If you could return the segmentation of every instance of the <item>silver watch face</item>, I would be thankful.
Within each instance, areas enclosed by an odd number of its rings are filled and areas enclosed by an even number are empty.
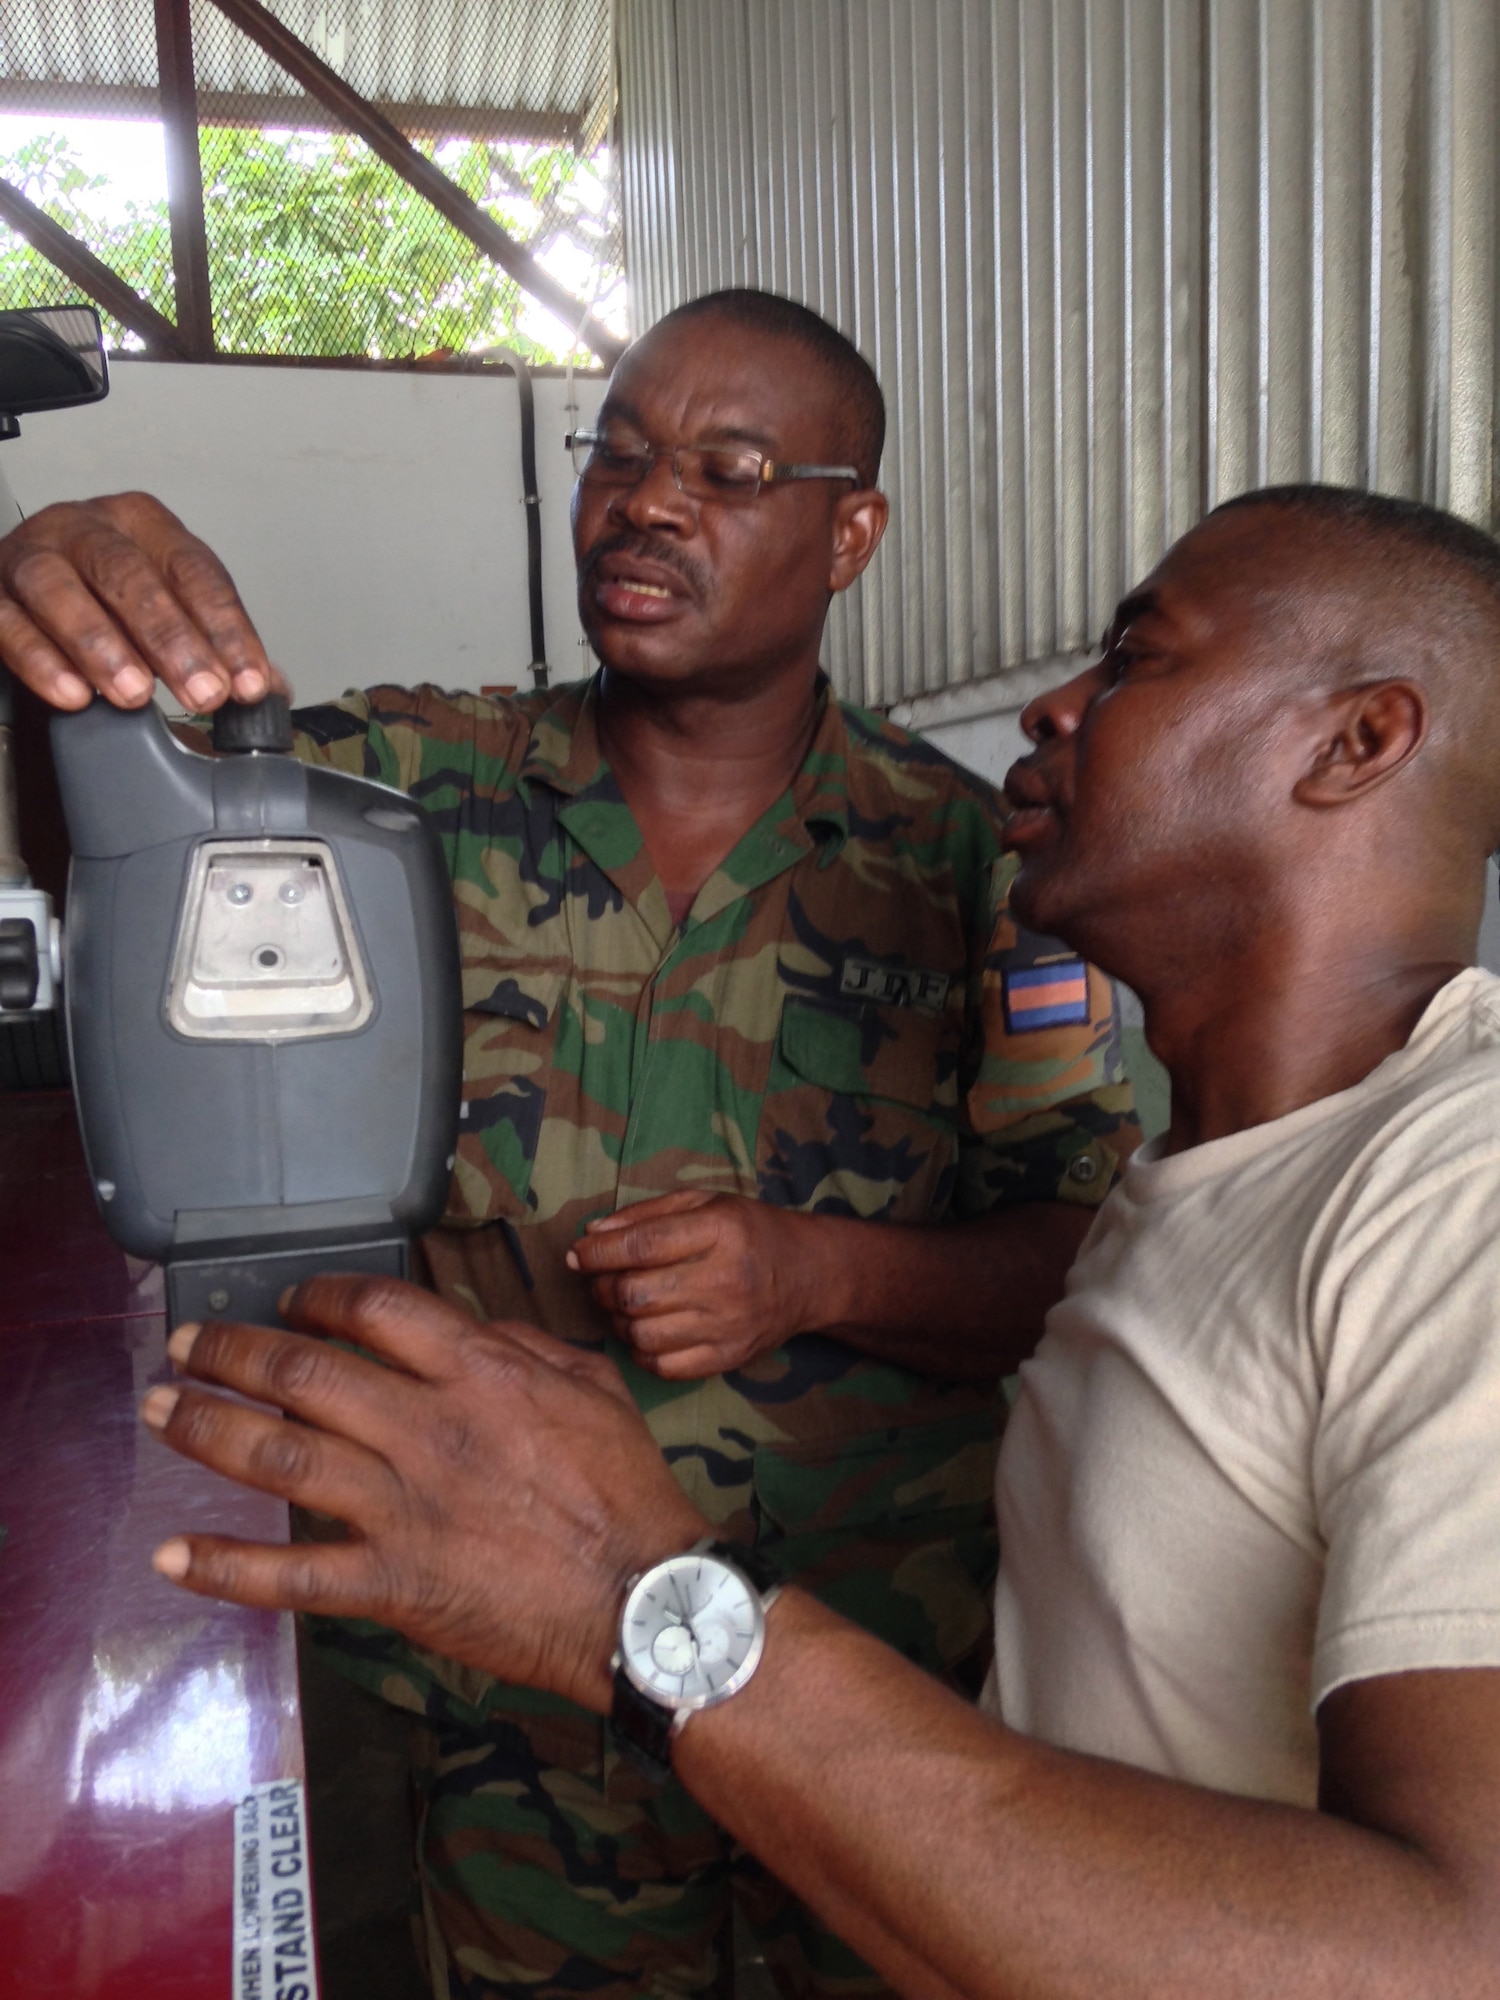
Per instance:
[[[656,1565],[637,1580],[626,1600],[621,1622],[620,1661],[631,1681],[647,1696],[670,1709],[692,1710],[710,1706],[737,1692],[752,1675],[763,1648],[765,1624],[760,1597],[736,1568],[711,1555],[691,1552]]]

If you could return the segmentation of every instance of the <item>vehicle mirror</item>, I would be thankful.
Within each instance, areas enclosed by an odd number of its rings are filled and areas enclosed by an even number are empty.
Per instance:
[[[14,419],[21,415],[96,401],[108,394],[108,374],[99,314],[90,306],[76,304],[0,311],[0,436],[15,433]]]

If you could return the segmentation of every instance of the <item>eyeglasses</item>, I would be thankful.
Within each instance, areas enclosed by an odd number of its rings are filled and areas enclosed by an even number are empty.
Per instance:
[[[859,469],[848,465],[787,464],[774,461],[758,449],[738,446],[677,446],[668,451],[591,429],[571,433],[565,438],[579,480],[586,485],[624,490],[640,485],[660,459],[670,456],[675,483],[685,496],[701,501],[744,503],[755,500],[765,487],[795,480],[831,478],[861,483]]]

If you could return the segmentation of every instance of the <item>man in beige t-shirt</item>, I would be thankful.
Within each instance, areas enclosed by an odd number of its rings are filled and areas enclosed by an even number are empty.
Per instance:
[[[988,1703],[1026,1736],[1244,1796],[1315,1806],[1319,1779],[1318,1709],[1336,1689],[1411,1669],[1494,1667],[1500,1648],[1500,978],[1470,967],[1438,990],[1408,1041],[1359,1083],[1270,1120],[1168,1155],[1160,1138],[1140,1151],[1094,1228],[1024,1380],[997,1477],[1003,1560],[996,1601],[997,1679]]]

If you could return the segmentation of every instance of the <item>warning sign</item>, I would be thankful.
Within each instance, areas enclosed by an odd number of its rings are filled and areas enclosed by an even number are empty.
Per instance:
[[[233,2000],[318,2000],[305,1794],[302,1783],[290,1780],[258,1785],[244,1795],[235,1810]]]

